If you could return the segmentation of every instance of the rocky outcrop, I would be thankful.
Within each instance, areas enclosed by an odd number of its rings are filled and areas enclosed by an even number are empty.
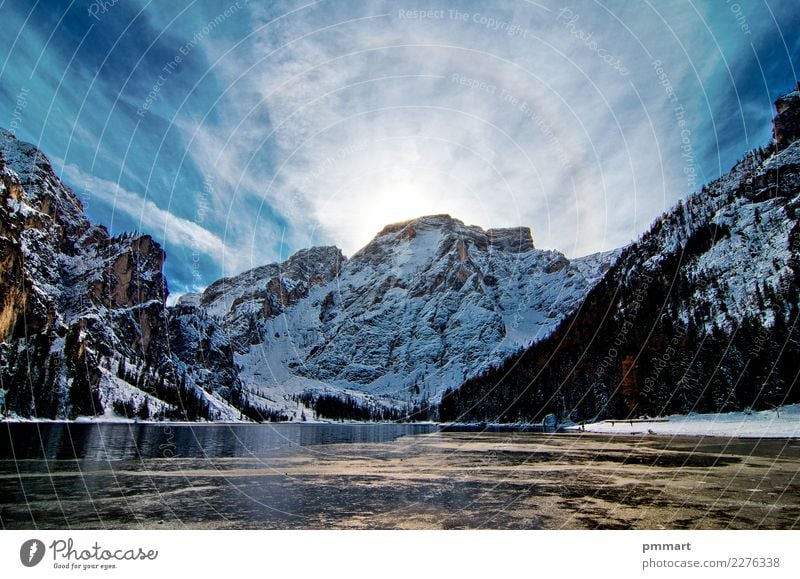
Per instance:
[[[386,397],[393,401],[426,401],[483,369],[498,363],[511,353],[547,335],[558,322],[578,305],[615,254],[605,254],[571,261],[558,252],[535,250],[529,228],[491,229],[487,231],[445,215],[434,215],[385,226],[370,243],[348,260],[334,247],[305,249],[280,264],[271,264],[212,284],[200,297],[190,297],[192,307],[176,305],[191,324],[182,334],[195,344],[206,343],[218,353],[230,348],[244,388],[269,400],[278,408],[299,389],[347,391]]]
[[[222,416],[225,402],[203,401],[207,398],[177,373],[170,350],[166,300],[168,292],[162,269],[166,254],[150,236],[110,236],[104,227],[90,224],[76,195],[59,181],[46,158],[34,146],[19,141],[4,130],[0,137],[0,372],[9,410],[17,415],[53,418],[122,414],[129,416],[176,418],[187,417],[181,407],[188,405],[196,418]]]
[[[773,133],[778,149],[780,150],[784,149],[800,138],[800,82],[798,82],[796,90],[782,96],[775,101],[776,115],[773,122],[774,124]]]
[[[315,247],[298,251],[287,260],[279,264],[271,264],[253,269],[231,278],[224,278],[212,283],[203,293],[198,305],[218,317],[224,316],[232,312],[255,309],[261,311],[267,318],[277,315],[306,295],[311,287],[329,282],[337,276],[345,259],[340,249],[333,247]]]

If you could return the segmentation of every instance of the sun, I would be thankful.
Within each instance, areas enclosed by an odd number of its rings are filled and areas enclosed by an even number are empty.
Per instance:
[[[410,219],[434,212],[438,204],[438,197],[429,190],[423,183],[406,180],[390,180],[376,191],[374,201],[366,205],[369,215],[367,221],[380,227],[384,224]]]
[[[419,217],[448,211],[447,205],[438,187],[428,179],[400,178],[383,179],[376,183],[370,189],[359,194],[360,202],[356,212],[359,216],[360,224],[358,228],[367,241],[386,225]]]
[[[439,184],[423,175],[368,175],[367,177],[351,182],[330,196],[318,216],[319,222],[335,236],[334,242],[350,255],[367,244],[380,231],[388,224],[394,223],[432,214],[452,212]]]

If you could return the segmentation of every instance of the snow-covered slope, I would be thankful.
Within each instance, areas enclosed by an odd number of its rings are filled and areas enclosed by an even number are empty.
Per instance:
[[[702,321],[708,329],[715,326],[730,328],[752,313],[769,323],[774,314],[770,297],[793,280],[792,262],[793,258],[792,231],[796,224],[794,215],[800,183],[799,141],[785,149],[771,154],[761,151],[749,154],[727,173],[659,219],[654,228],[633,250],[632,258],[642,261],[645,272],[658,272],[665,261],[676,256],[681,262],[681,283],[683,276],[692,283],[686,285],[688,293],[672,313],[685,322],[695,315],[698,307],[709,307],[711,314]]]
[[[578,432],[589,432],[605,434],[644,434],[678,436],[711,436],[745,438],[800,438],[800,404],[793,404],[786,407],[755,412],[750,411],[706,414],[677,415],[653,421],[644,420],[640,421],[610,420],[578,426],[570,426],[567,430]]]
[[[347,261],[334,246],[300,251],[284,263],[265,266],[213,284],[199,297],[190,297],[195,314],[204,320],[205,333],[232,350],[238,373],[247,390],[264,398],[278,409],[292,395],[307,389],[344,391],[384,397],[395,402],[434,399],[446,389],[505,359],[509,354],[544,337],[579,304],[613,259],[613,252],[571,261],[556,251],[536,250],[528,228],[487,230],[465,224],[444,214],[386,226],[369,244]]]

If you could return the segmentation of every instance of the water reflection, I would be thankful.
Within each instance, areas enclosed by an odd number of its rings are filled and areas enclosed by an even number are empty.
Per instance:
[[[339,443],[365,443],[388,442],[404,435],[427,433],[438,429],[433,425],[377,424],[304,424],[244,425],[129,424],[7,423],[0,426],[0,460],[25,460],[29,459],[102,461],[159,458],[203,458],[266,457],[276,452],[294,448]]]

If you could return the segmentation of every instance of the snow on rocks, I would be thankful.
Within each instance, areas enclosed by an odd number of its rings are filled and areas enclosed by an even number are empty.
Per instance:
[[[559,252],[535,249],[529,228],[492,229],[487,231],[445,215],[433,215],[387,226],[349,261],[333,246],[300,251],[284,263],[267,265],[211,284],[198,301],[193,297],[191,306],[226,338],[235,353],[236,365],[246,387],[280,401],[300,383],[311,389],[329,388],[398,400],[435,400],[447,387],[453,387],[533,342],[547,336],[583,299],[618,253],[608,252],[570,261]],[[180,301],[173,310],[184,307]]]

